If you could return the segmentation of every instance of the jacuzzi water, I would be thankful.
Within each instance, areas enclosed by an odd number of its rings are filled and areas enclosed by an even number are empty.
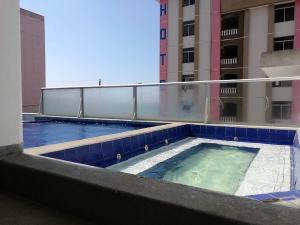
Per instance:
[[[171,182],[183,184],[187,185],[231,194],[235,193],[243,179],[248,168],[258,152],[258,149],[245,147],[236,147],[223,145],[202,143],[188,149],[141,172],[139,172],[139,175],[150,178],[159,179]],[[125,162],[124,165],[117,165],[110,168],[116,170],[125,172],[129,168],[133,168],[137,161],[133,159],[131,162]],[[143,162],[141,158],[139,158],[139,162]]]
[[[35,122],[23,123],[23,127],[24,145],[25,148],[37,147],[47,145],[60,143],[88,138],[113,134],[134,130],[144,128],[150,126],[144,125],[119,124],[91,123],[67,122],[62,122],[52,121],[50,122]]]

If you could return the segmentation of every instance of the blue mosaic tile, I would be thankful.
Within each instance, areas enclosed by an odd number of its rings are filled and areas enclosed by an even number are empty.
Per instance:
[[[277,192],[271,193],[269,194],[275,197],[280,198],[295,196],[294,195],[293,191],[289,191],[285,192]]]
[[[120,154],[123,155],[124,153],[124,144],[122,139],[118,139],[120,140],[116,140],[112,142],[114,151],[116,154]]]
[[[90,155],[89,152],[89,146],[87,145],[88,146],[84,146],[76,148],[75,149],[76,154],[78,161],[78,162],[82,163],[86,163],[93,160]]]
[[[294,192],[293,190],[293,196],[298,197],[296,198],[300,198],[300,191],[295,190]]]
[[[103,158],[102,154],[101,150],[102,152],[102,147],[101,143],[99,144],[94,144],[89,146],[89,153],[91,160],[91,162],[94,161],[102,160]]]
[[[175,130],[175,136],[176,138],[180,137],[180,127],[176,127],[174,128]]]
[[[43,156],[46,156],[52,158],[63,160],[66,160],[65,153],[64,149],[63,151],[60,151],[48,153]]]
[[[247,136],[247,132],[246,128],[236,128],[236,136],[239,138],[246,138]]]
[[[161,134],[164,140],[167,139],[168,139],[168,133],[167,129],[165,129],[159,132],[163,133]]]
[[[80,160],[77,158],[76,149],[67,149],[69,150],[65,150],[65,157],[67,161],[75,162],[79,162]]]
[[[298,199],[294,197],[286,197],[288,198],[284,198],[281,200],[286,201],[292,201]]]
[[[132,149],[135,150],[139,148],[140,146],[139,147],[138,137],[137,136],[133,136],[132,138],[131,136]]]
[[[206,136],[206,132],[207,128],[206,130],[207,127],[202,125],[201,127],[200,125],[200,135],[201,137],[205,137]]]
[[[287,130],[277,130],[276,134],[277,138],[279,144],[288,144],[290,143],[289,138],[289,131]]]
[[[190,132],[191,127],[190,129],[191,126],[190,125],[187,125],[183,126],[184,131],[183,129],[184,135],[184,136],[189,137],[187,136],[191,136],[191,130]]]
[[[111,159],[116,157],[116,154],[113,148],[112,142],[110,141],[102,143],[102,155],[104,159]]]
[[[216,137],[216,127],[214,126],[207,126],[206,129],[206,136],[209,137]]]
[[[232,139],[236,136],[236,128],[232,127],[226,127],[225,130],[225,137],[228,138],[228,137]]]
[[[272,129],[270,131],[270,139],[271,143],[272,143],[276,144],[277,142],[277,134],[276,130]]]
[[[249,139],[246,137],[238,137],[238,141],[241,142],[249,142]]]
[[[256,195],[246,196],[249,198],[262,201],[265,200],[269,199],[273,199],[275,197],[269,194],[259,194],[261,195]]]
[[[99,159],[98,161],[94,161],[86,163],[88,165],[98,167],[103,167],[101,166],[101,162]]]
[[[259,142],[262,143],[270,143],[271,139],[270,138],[270,130],[268,129],[258,129],[258,134],[257,134]]]
[[[289,140],[291,145],[292,145],[296,134],[296,131],[294,130],[290,130],[289,133]]]
[[[257,140],[258,130],[259,129],[253,128],[247,128],[247,138],[249,138],[251,140]]]
[[[124,152],[126,154],[131,152],[132,150],[132,146],[131,139],[129,136],[128,138],[124,138],[123,140]]]
[[[154,140],[152,134],[153,133],[147,133],[146,135],[145,133],[146,141],[147,146],[148,145],[152,145],[154,141],[152,140]]]
[[[216,127],[216,137],[219,139],[225,139],[226,135],[225,137],[225,127]]]
[[[138,139],[139,147],[142,148],[146,145],[146,139],[144,134],[140,134],[142,135],[138,135]]]

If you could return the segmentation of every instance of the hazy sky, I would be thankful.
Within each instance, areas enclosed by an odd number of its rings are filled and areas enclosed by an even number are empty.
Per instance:
[[[118,84],[144,82],[159,82],[159,4],[154,0],[21,0],[21,7],[45,16],[46,40],[46,77],[48,86],[93,85],[97,84],[100,77],[103,84]]]

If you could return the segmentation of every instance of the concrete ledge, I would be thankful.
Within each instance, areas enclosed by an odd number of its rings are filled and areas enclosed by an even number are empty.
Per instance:
[[[20,154],[23,152],[23,145],[21,144],[15,144],[17,145],[1,146],[0,147],[0,160],[11,155],[15,155]]]
[[[295,50],[275,51],[270,53],[266,52],[261,55],[261,60],[260,64],[261,68],[270,78],[286,76],[290,77],[295,76],[300,76],[300,50],[294,49]]]
[[[40,157],[22,154],[18,156],[12,156],[0,162],[0,188],[12,191],[20,195],[41,203],[67,212],[98,223],[108,223],[153,224],[210,224],[227,225],[231,224],[279,225],[298,224],[300,220],[300,215],[297,209],[266,204],[251,200],[189,187],[181,185],[151,180],[130,175],[97,168],[92,168],[61,162]]]

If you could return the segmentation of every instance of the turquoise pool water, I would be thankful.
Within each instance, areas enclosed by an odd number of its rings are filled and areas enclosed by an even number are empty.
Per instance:
[[[241,181],[242,181],[247,170],[257,153],[257,149],[241,147],[236,147],[213,144],[200,144],[178,155],[155,166],[139,174],[143,176],[155,178],[196,187],[233,194],[237,189]]]
[[[223,145],[202,143],[186,150],[166,160],[161,162],[146,170],[138,173],[140,174],[138,175],[150,178],[159,179],[171,182],[222,192],[232,194],[236,192],[245,175],[251,163],[255,157],[259,149],[243,147],[236,147]],[[123,165],[115,166],[116,170],[123,169],[129,166],[134,168],[136,161],[132,160],[134,163],[130,165],[129,162]],[[147,156],[145,156],[144,161],[147,165]],[[139,157],[139,162],[141,162],[141,157]]]

